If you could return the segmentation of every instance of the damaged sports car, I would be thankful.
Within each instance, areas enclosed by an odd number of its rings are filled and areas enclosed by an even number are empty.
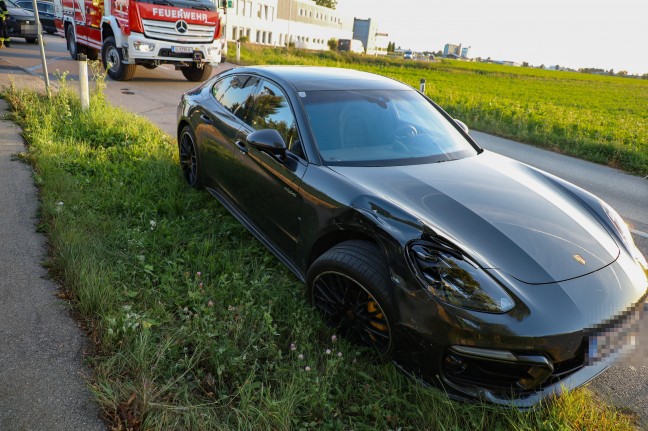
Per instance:
[[[177,134],[182,172],[189,186],[206,188],[305,284],[307,297],[327,322],[351,340],[371,346],[409,374],[439,386],[458,398],[479,399],[502,405],[531,406],[565,388],[575,388],[597,375],[633,346],[633,336],[646,311],[648,266],[619,214],[599,198],[559,178],[478,147],[462,122],[455,120],[423,94],[395,80],[354,70],[283,66],[237,68],[222,73],[183,96],[179,105]]]

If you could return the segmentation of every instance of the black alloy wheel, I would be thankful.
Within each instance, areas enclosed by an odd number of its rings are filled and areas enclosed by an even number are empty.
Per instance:
[[[198,162],[194,134],[189,126],[185,126],[182,130],[179,141],[179,158],[183,176],[188,185],[195,188],[200,188],[201,185],[198,168]]]
[[[387,265],[379,248],[375,245],[366,241],[353,240],[341,243],[327,251],[314,262],[307,275],[307,294],[309,299],[322,315],[327,325],[338,329],[340,334],[350,340],[371,347],[381,356],[388,356],[393,349],[392,330],[393,309],[390,297],[390,279]]]

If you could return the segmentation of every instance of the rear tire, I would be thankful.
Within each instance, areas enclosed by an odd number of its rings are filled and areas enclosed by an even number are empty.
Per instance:
[[[75,41],[74,29],[72,25],[68,25],[66,29],[66,41],[68,50],[72,59],[76,61],[78,59],[79,49],[79,45]]]
[[[368,241],[353,240],[340,243],[324,253],[309,268],[306,279],[307,289],[307,298],[323,316],[327,325],[337,328],[340,334],[354,341],[372,347],[380,356],[388,357],[393,350],[393,341],[392,328],[395,322],[395,313],[391,297],[391,284],[388,266],[379,247]]]
[[[102,61],[109,77],[118,81],[128,81],[133,79],[136,69],[136,64],[124,64],[123,59],[123,54],[122,49],[117,47],[114,37],[109,37],[104,40],[102,51]]]
[[[36,38],[26,38],[26,42],[32,44],[36,44],[38,43],[38,39]]]
[[[180,133],[178,144],[179,150],[179,158],[183,176],[188,185],[197,189],[201,188],[201,180],[199,172],[197,149],[195,137],[193,132],[190,126],[185,126]]]
[[[202,68],[199,68],[195,66],[187,67],[183,67],[181,70],[186,79],[193,82],[202,82],[210,78],[213,71],[213,67],[208,64],[204,64]]]

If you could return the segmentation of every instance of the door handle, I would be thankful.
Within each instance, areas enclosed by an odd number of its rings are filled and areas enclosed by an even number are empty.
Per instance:
[[[249,151],[247,147],[243,141],[239,140],[238,139],[235,143],[236,146],[241,152],[246,153]]]
[[[208,116],[203,114],[204,115],[200,115],[200,118],[203,122],[204,123],[208,125],[212,125],[213,123],[212,119]]]

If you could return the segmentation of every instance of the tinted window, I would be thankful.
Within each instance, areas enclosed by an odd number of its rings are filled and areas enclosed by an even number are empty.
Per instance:
[[[439,162],[457,159],[478,154],[476,150],[463,136],[430,102],[413,90],[370,90],[358,91],[310,91],[302,100],[320,153],[325,163],[370,166]]]
[[[284,93],[279,87],[267,81],[262,81],[255,99],[252,120],[250,124],[255,130],[268,129],[275,129],[281,134],[287,146],[287,148],[301,157],[305,157],[298,141],[298,136],[295,118]]]
[[[253,99],[253,92],[258,82],[257,78],[245,75],[235,75],[222,80],[218,88],[214,87],[216,99],[227,109],[240,119],[249,123],[251,114],[251,103]]]
[[[54,14],[54,9],[53,4],[47,3],[38,3],[37,6],[39,11],[42,12],[52,14]]]

